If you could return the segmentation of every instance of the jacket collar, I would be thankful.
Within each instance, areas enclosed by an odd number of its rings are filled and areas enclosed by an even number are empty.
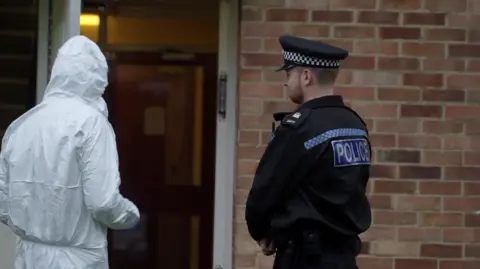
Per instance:
[[[345,105],[341,96],[337,95],[328,95],[330,96],[325,96],[317,98],[310,100],[300,106],[299,110],[304,109],[312,109],[324,107],[344,107]]]
[[[341,96],[337,95],[329,95],[331,96],[326,96],[317,98],[310,100],[303,104],[296,110],[292,112],[278,112],[273,114],[274,120],[277,121],[282,121],[286,116],[294,113],[301,110],[306,109],[312,109],[324,107],[344,107],[345,105]]]

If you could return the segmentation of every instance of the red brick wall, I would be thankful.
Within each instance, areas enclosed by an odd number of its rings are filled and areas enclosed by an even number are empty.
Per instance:
[[[474,214],[480,207],[480,120],[480,87],[480,0],[242,0],[240,98],[238,171],[236,201],[234,268],[268,268],[272,261],[258,253],[258,247],[248,236],[243,214],[245,201],[259,157],[263,152],[271,126],[271,112],[292,108],[282,89],[283,74],[274,73],[271,68],[281,63],[277,35],[287,33],[323,40],[351,51],[351,57],[344,63],[337,89],[367,121],[370,127],[375,159],[369,191],[373,212],[373,226],[363,237],[366,242],[363,256],[359,258],[360,269],[480,269],[480,243],[480,217]]]

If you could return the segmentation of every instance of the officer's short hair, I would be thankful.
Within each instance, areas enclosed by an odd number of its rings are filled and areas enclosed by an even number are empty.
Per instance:
[[[314,74],[318,84],[323,86],[332,85],[335,83],[337,76],[338,78],[339,69],[325,68],[316,68],[304,67],[304,69],[308,69]]]

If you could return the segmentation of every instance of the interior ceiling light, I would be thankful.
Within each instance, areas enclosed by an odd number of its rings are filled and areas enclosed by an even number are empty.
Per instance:
[[[99,26],[100,22],[100,18],[99,15],[95,14],[81,14],[80,17],[80,26]]]

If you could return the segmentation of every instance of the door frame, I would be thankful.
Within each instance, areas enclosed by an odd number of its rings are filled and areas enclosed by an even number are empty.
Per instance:
[[[233,244],[234,206],[236,174],[237,165],[236,164],[238,129],[238,116],[237,99],[239,55],[240,13],[240,0],[221,0],[220,5],[218,71],[219,79],[224,73],[227,77],[226,86],[225,119],[219,114],[217,114],[216,168],[215,183],[214,230],[214,247],[213,269],[229,269],[233,268]]]
[[[218,74],[218,79],[225,74],[227,79],[226,83],[225,116],[217,114],[217,121],[215,173],[213,258],[213,269],[228,269],[233,268],[233,246],[234,202],[236,175],[236,164],[238,129],[238,114],[237,99],[239,54],[240,14],[240,0],[220,0],[219,29]],[[58,1],[46,0],[39,0],[39,23],[37,76],[37,86],[36,91],[37,103],[41,102],[48,79],[50,66],[60,45],[70,37],[80,33],[79,17],[81,13],[82,6],[80,1],[74,0],[62,0],[66,3],[59,8],[51,4]],[[58,22],[51,25],[51,15],[55,16]],[[62,16],[56,17],[56,13]],[[56,10],[60,12],[51,12]]]
[[[49,41],[50,29],[49,25],[50,7],[50,0],[38,0],[38,22],[37,49],[37,66],[36,101],[37,104],[41,102],[46,86],[48,82],[48,78],[49,46]]]

